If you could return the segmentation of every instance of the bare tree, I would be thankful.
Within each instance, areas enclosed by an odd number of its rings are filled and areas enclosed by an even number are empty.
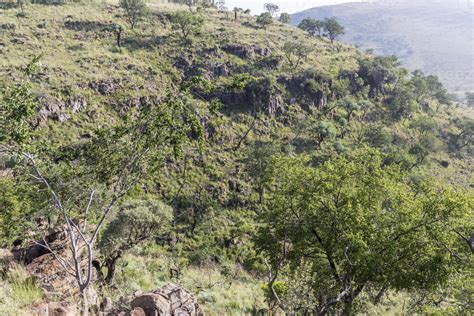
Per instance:
[[[125,186],[114,193],[106,206],[102,208],[99,222],[92,229],[88,229],[87,224],[87,216],[97,191],[93,189],[90,193],[88,201],[82,213],[86,219],[82,224],[75,221],[71,218],[70,212],[63,202],[59,195],[53,188],[51,184],[41,171],[33,155],[23,152],[21,154],[32,168],[32,172],[30,176],[45,186],[48,192],[51,196],[54,207],[58,210],[66,225],[66,231],[69,241],[71,253],[71,263],[66,259],[61,258],[59,254],[51,248],[45,238],[42,239],[43,243],[35,242],[38,246],[42,246],[51,253],[59,263],[66,273],[72,276],[76,279],[78,288],[83,302],[82,311],[83,315],[88,315],[89,305],[89,301],[96,295],[92,285],[93,267],[93,261],[95,257],[94,251],[98,233],[116,204],[137,182],[139,178],[137,176]],[[125,179],[121,178],[119,182]],[[83,264],[84,260],[87,263]]]

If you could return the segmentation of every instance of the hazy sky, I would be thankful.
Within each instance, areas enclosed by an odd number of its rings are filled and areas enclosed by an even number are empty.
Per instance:
[[[226,0],[226,6],[230,9],[236,7],[240,7],[245,9],[249,8],[255,14],[263,12],[263,5],[268,2],[276,4],[280,7],[280,12],[284,12],[293,13],[317,6],[334,4],[350,2],[368,2],[364,1],[355,0],[351,1],[345,0]]]
[[[462,6],[464,8],[474,9],[474,0],[351,0],[353,1],[347,0],[226,0],[226,7],[231,9],[235,7],[240,7],[245,9],[250,8],[253,14],[257,14],[263,12],[263,5],[268,2],[277,4],[280,8],[280,12],[284,12],[293,13],[314,7],[319,6],[343,3],[352,2],[373,2],[377,1],[382,3],[395,5],[398,2],[410,2],[417,1],[432,2],[434,5],[438,2],[449,4]]]

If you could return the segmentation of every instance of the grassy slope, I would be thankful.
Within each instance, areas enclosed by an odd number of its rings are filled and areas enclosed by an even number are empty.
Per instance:
[[[126,100],[143,95],[164,94],[164,87],[180,80],[182,73],[171,65],[181,56],[192,56],[199,61],[230,62],[236,65],[244,65],[249,62],[219,51],[218,55],[202,56],[203,49],[221,46],[229,43],[256,44],[262,47],[269,47],[274,55],[279,55],[284,41],[293,38],[313,44],[316,50],[309,55],[302,68],[318,69],[330,74],[337,74],[341,68],[350,69],[356,67],[356,57],[361,54],[352,47],[341,44],[331,45],[324,39],[309,38],[299,30],[277,23],[264,30],[252,27],[252,18],[246,17],[234,21],[214,12],[206,17],[205,28],[190,48],[183,49],[168,23],[161,22],[165,13],[172,11],[177,7],[150,3],[151,12],[148,18],[133,31],[126,27],[123,49],[116,49],[113,34],[72,30],[65,27],[66,20],[125,24],[119,9],[111,4],[106,7],[98,4],[51,6],[29,5],[26,10],[27,18],[16,19],[17,10],[0,10],[1,23],[13,23],[17,26],[15,31],[6,33],[0,39],[4,44],[2,58],[0,62],[0,84],[20,79],[18,68],[26,64],[36,55],[43,54],[41,61],[41,74],[33,83],[34,91],[50,100],[64,100],[71,96],[79,95],[87,98],[87,106],[85,110],[75,114],[66,109],[71,118],[63,123],[50,119],[46,126],[39,130],[39,138],[43,141],[54,143],[66,143],[80,139],[80,135],[102,125],[112,124],[121,118],[117,110]],[[188,179],[183,188],[183,195],[192,196],[204,183],[212,189],[207,197],[212,195],[221,205],[227,205],[235,193],[230,191],[227,179],[238,182],[243,192],[250,191],[250,187],[239,174],[240,160],[244,155],[245,148],[233,150],[253,120],[247,112],[230,112],[216,120],[216,134],[214,142],[208,146],[202,167],[189,170]],[[207,311],[217,314],[236,314],[265,306],[258,278],[233,268],[238,277],[231,283],[226,281],[221,267],[210,265],[185,269],[179,282],[197,294]],[[118,290],[111,290],[111,295],[116,297],[140,288],[144,290],[156,287],[170,280],[167,272],[170,264],[181,259],[163,253],[158,249],[138,250],[123,261],[118,279]],[[429,174],[433,172],[440,178],[465,185],[472,182],[472,171],[469,160],[452,158],[441,152],[436,160],[449,159],[450,168],[442,169],[433,158],[420,172]],[[294,139],[296,130],[273,118],[263,117],[249,134],[247,141],[281,139]],[[109,95],[100,95],[86,86],[90,83],[105,79],[120,79],[121,88]],[[166,183],[160,194],[172,197],[178,190],[180,183],[172,172],[161,177]],[[210,215],[217,224],[208,228],[211,233],[217,230],[216,226],[232,227],[232,221],[239,223],[231,214],[215,212]],[[392,126],[393,132],[410,135],[406,125],[400,123]],[[442,113],[437,120],[448,128],[448,116]],[[220,77],[215,80],[216,85],[225,82],[228,78]],[[14,44],[13,39],[24,38],[24,44]],[[197,251],[205,242],[196,242]],[[216,197],[212,192],[219,192]]]

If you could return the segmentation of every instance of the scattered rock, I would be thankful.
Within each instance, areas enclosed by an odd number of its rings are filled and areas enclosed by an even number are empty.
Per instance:
[[[198,316],[203,315],[202,311],[193,295],[177,285],[172,284],[168,284],[158,289],[141,295],[137,297],[131,302],[131,306],[133,309],[142,308],[146,316],[159,315],[169,315],[192,316]]]
[[[16,29],[16,25],[13,23],[3,23],[5,24],[0,24],[0,30],[14,30]]]
[[[67,302],[62,302],[58,303],[49,303],[49,315],[52,316],[74,316],[78,315],[78,313],[76,305],[65,303]]]
[[[74,96],[67,99],[66,102],[65,101],[67,107],[71,109],[73,113],[77,113],[83,110],[87,107],[87,102],[85,98],[84,97],[79,95],[80,96]]]
[[[235,55],[243,59],[249,59],[257,57],[257,56],[262,57],[268,57],[272,54],[268,48],[262,48],[254,44],[252,45],[247,45],[231,44],[223,47],[221,48],[226,52]]]
[[[24,45],[26,43],[26,39],[21,37],[15,37],[11,39],[11,42],[15,44],[22,45]]]
[[[229,70],[228,66],[224,63],[220,62],[213,62],[215,63],[210,63],[207,68],[208,68],[212,75],[212,77],[226,76],[229,75]]]
[[[65,302],[53,302],[49,303],[40,303],[32,306],[30,310],[32,316],[74,316],[78,315],[78,313],[76,305]]]
[[[121,80],[119,79],[113,79],[109,80],[101,80],[94,82],[89,83],[89,88],[102,95],[109,95],[113,93],[120,88],[121,88]]]
[[[38,24],[37,25],[38,28],[42,29],[46,28],[48,24],[46,23],[48,22],[44,21]]]

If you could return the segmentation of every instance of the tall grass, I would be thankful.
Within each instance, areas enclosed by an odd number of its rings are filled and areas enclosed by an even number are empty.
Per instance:
[[[0,280],[0,316],[13,315],[28,315],[28,306],[36,302],[42,301],[43,293],[32,277],[28,275],[27,271],[22,266],[17,266],[9,272],[3,280]]]

